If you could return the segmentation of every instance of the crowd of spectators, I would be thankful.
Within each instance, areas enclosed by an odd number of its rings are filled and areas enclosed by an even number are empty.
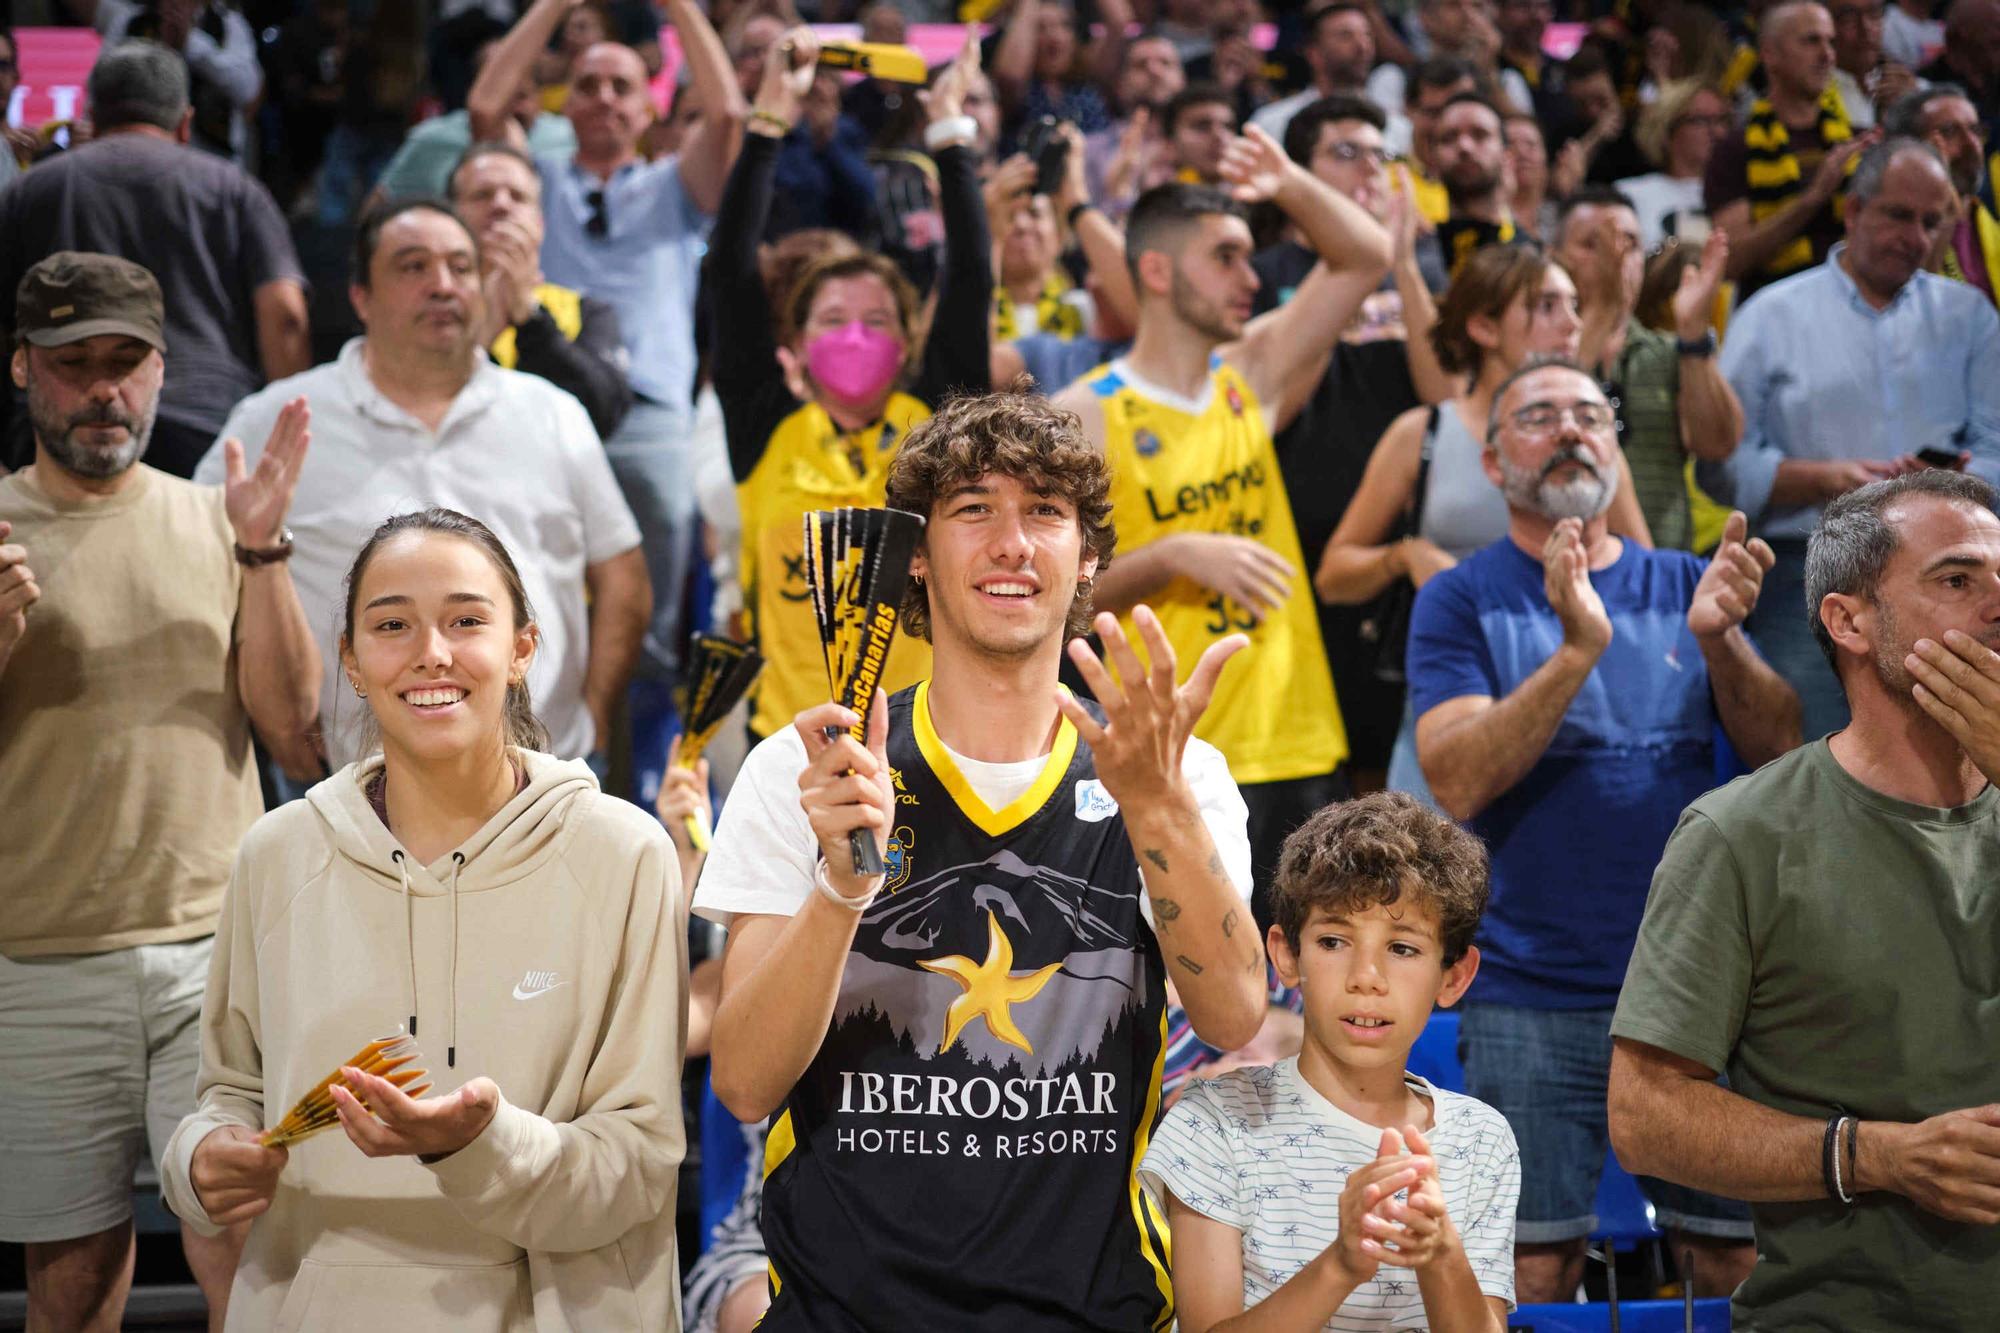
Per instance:
[[[1491,884],[1448,945],[1425,995],[1460,1008],[1464,1091],[1498,1112],[1439,1140],[1491,1159],[1480,1191],[1377,1168],[1411,1203],[1341,1201],[1339,1227],[1396,1225],[1418,1255],[1504,1176],[1518,1195],[1506,1234],[1412,1300],[1568,1301],[1579,1289],[1608,1147],[1631,1163],[1701,1295],[1737,1294],[1738,1327],[1798,1327],[1825,1302],[1862,1328],[1970,1328],[2000,1272],[2000,1123],[1990,853],[2000,748],[2000,160],[2000,0],[425,0],[0,0],[0,318],[12,354],[0,425],[0,958],[0,1240],[24,1244],[31,1323],[115,1327],[130,1281],[132,1169],[149,1152],[178,1202],[188,1263],[219,1321],[251,1225],[203,1190],[275,1188],[285,1159],[244,1139],[226,1166],[168,1141],[218,1078],[246,1078],[241,986],[267,984],[230,866],[277,894],[254,822],[405,743],[356,641],[360,582],[405,579],[399,552],[471,543],[486,617],[513,603],[510,732],[665,823],[666,854],[554,766],[516,763],[505,798],[584,799],[628,901],[671,915],[675,866],[692,971],[688,1018],[659,1028],[719,1071],[701,1106],[700,1255],[683,1253],[689,1328],[749,1329],[777,1290],[766,1262],[812,1267],[834,1254],[763,1211],[761,1154],[782,1162],[834,1074],[795,1015],[766,1065],[749,1007],[837,977],[781,921],[873,898],[820,868],[790,778],[859,783],[901,745],[797,743],[828,693],[801,516],[822,508],[932,502],[903,446],[1023,435],[979,492],[994,513],[1066,511],[1086,530],[1077,598],[1099,652],[1062,659],[1062,709],[1022,715],[1105,747],[1075,797],[1174,784],[1106,759],[1134,688],[1126,640],[1202,681],[1187,766],[1209,879],[1185,895],[1229,913],[1175,959],[1167,853],[1132,842],[1154,966],[1162,1097],[1316,1049],[1299,838],[1394,838],[1410,874]],[[1230,1122],[1250,1141],[1267,1086],[1243,1075],[1166,1133],[1129,1208],[1140,1252],[1167,1216],[1215,1248],[1296,1239],[1187,1192],[1283,1188],[1239,1163],[1188,1174]],[[688,637],[708,631],[755,644],[768,664],[700,770],[674,767]],[[982,639],[927,550],[915,596],[934,599],[880,667],[886,691],[1047,647]],[[430,894],[450,897],[452,1033],[459,1019],[458,902],[505,873],[444,862],[449,840],[400,872],[413,1011]],[[1039,777],[953,747],[945,790],[995,839]],[[73,114],[42,121],[55,37],[69,27],[100,43]],[[1304,1251],[1238,1271],[1248,1300],[1303,1313]],[[1262,998],[1226,994],[1200,949],[1254,939]],[[410,820],[394,759],[332,819]],[[502,1066],[471,1059],[506,1089],[462,1100],[536,1149]],[[373,1106],[406,1151],[449,1157],[469,1141]],[[1154,1262],[1191,1328],[1238,1306]],[[1393,1305],[1380,1250],[1328,1260],[1343,1282]],[[870,1276],[812,1277],[772,1311],[781,1324]],[[661,1174],[679,1122],[650,1122],[626,1181]],[[900,768],[881,831],[892,863],[911,852]],[[1123,1291],[1074,1293],[1085,1326],[1120,1326]],[[464,1254],[575,1249],[492,1231]],[[581,1301],[589,1264],[568,1259],[547,1312]],[[782,867],[741,849],[762,830],[791,839]],[[906,42],[929,56],[921,84],[884,60]],[[1383,1157],[1432,1152],[1396,1118]],[[571,1111],[610,1115],[587,1072]],[[243,1271],[298,1263],[263,1241]],[[633,1299],[673,1302],[650,1269]],[[796,1165],[776,1203],[806,1208]]]

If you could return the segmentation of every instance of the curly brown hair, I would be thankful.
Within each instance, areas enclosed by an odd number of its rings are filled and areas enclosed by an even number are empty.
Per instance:
[[[1288,836],[1282,847],[1272,894],[1273,918],[1295,953],[1308,920],[1314,911],[1348,916],[1378,905],[1392,908],[1407,895],[1417,907],[1437,916],[1445,966],[1455,964],[1469,949],[1488,896],[1488,860],[1484,844],[1457,824],[1406,794],[1384,791],[1324,807]]]
[[[998,393],[952,399],[906,436],[891,467],[887,483],[887,505],[929,518],[938,500],[990,473],[1013,477],[1039,492],[1060,497],[1075,506],[1086,552],[1097,557],[1099,573],[1110,561],[1115,541],[1109,496],[1109,470],[1103,457],[1084,434],[1078,417],[1038,395]],[[930,641],[927,592],[921,580],[912,579],[905,595],[901,621],[907,632]],[[1080,580],[1066,620],[1065,634],[1072,637],[1087,632],[1091,616],[1091,582]]]

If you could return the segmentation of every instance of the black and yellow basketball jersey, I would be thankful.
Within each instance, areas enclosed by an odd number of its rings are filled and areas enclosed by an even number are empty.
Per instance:
[[[1140,911],[1140,874],[1119,811],[1095,775],[1091,754],[1065,719],[1037,782],[1004,810],[986,807],[931,729],[925,684],[891,696],[888,744],[897,804],[885,888],[861,917],[828,1034],[768,1134],[763,1219],[774,1299],[762,1330],[1159,1330],[1173,1320],[1165,1222],[1135,1174],[1159,1115],[1165,1031],[1165,978],[1157,944]]]
[[[1211,644],[1233,632],[1248,635],[1252,647],[1226,668],[1194,733],[1222,752],[1237,783],[1249,785],[1332,773],[1349,753],[1319,626],[1310,575],[1270,433],[1252,388],[1234,366],[1213,358],[1208,403],[1199,412],[1156,399],[1131,382],[1117,361],[1083,378],[1103,403],[1105,453],[1111,472],[1110,498],[1121,550],[1132,550],[1180,533],[1223,533],[1255,538],[1291,564],[1294,574],[1283,602],[1260,622],[1238,604],[1187,578],[1176,578],[1145,601],[1157,614],[1184,678]],[[1128,614],[1121,622],[1135,643],[1139,638]]]

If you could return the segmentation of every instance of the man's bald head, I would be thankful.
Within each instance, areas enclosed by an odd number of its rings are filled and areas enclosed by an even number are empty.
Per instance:
[[[637,51],[616,42],[597,42],[586,48],[574,62],[564,112],[575,129],[580,157],[595,165],[620,166],[634,154],[640,137],[655,115],[647,69]]]
[[[1816,98],[1824,92],[1835,66],[1834,25],[1829,11],[1816,0],[1789,0],[1770,9],[1760,21],[1759,52],[1775,94],[1797,98]]]
[[[1784,2],[1770,6],[1759,21],[1759,39],[1760,49],[1767,44],[1782,40],[1789,32],[1793,24],[1817,14],[1825,17],[1831,22],[1830,12],[1817,0],[1784,0]]]

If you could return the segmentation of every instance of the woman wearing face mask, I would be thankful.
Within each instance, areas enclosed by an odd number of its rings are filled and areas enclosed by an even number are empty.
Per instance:
[[[446,509],[392,517],[369,539],[349,571],[340,664],[379,732],[381,749],[262,818],[245,838],[228,891],[203,1007],[198,1107],[169,1140],[163,1183],[169,1207],[198,1229],[252,1222],[226,1310],[230,1330],[370,1326],[493,1331],[678,1327],[674,1194],[684,1143],[679,1077],[687,1003],[687,903],[669,837],[650,815],[601,793],[585,764],[550,757],[524,685],[538,637],[515,564],[483,523]],[[384,1080],[355,1070],[332,1095],[340,1126],[289,1150],[258,1144],[305,1092],[368,1041],[402,1028],[418,1041],[436,1094],[412,1099]]]
[[[743,523],[742,576],[754,631],[768,662],[752,699],[751,730],[760,737],[789,724],[796,713],[827,698],[818,631],[803,570],[802,514],[814,509],[880,505],[897,444],[947,391],[985,392],[989,382],[990,245],[973,149],[975,128],[961,101],[978,68],[978,47],[971,40],[923,98],[931,126],[925,137],[937,167],[946,246],[927,340],[919,340],[919,298],[892,262],[875,253],[827,257],[805,269],[785,301],[775,333],[754,249],[770,211],[776,154],[812,81],[817,45],[810,30],[798,27],[768,62],[711,236],[713,383],[722,408]],[[892,691],[928,673],[928,650],[919,640],[899,635],[883,681]]]
[[[1473,254],[1445,292],[1431,336],[1438,359],[1446,371],[1470,376],[1467,391],[1439,405],[1408,410],[1392,423],[1371,453],[1361,482],[1326,547],[1314,577],[1315,591],[1328,604],[1357,605],[1375,600],[1400,579],[1421,587],[1429,578],[1508,533],[1508,511],[1503,495],[1486,477],[1481,462],[1492,396],[1505,379],[1533,356],[1576,358],[1581,327],[1576,286],[1561,265],[1526,247],[1491,245]],[[1388,786],[1428,799],[1428,791],[1415,759],[1413,721],[1407,711],[1391,757]],[[1619,487],[1608,517],[1612,532],[1652,545],[1622,454]],[[1415,530],[1397,539],[1394,535],[1401,519],[1415,505]]]

